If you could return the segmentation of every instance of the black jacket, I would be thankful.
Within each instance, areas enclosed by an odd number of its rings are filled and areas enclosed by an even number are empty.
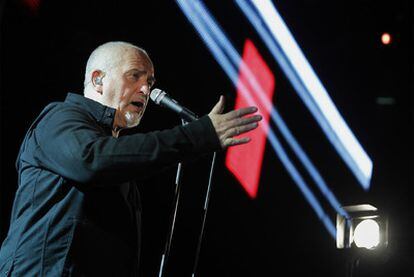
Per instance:
[[[137,134],[115,138],[111,134],[115,110],[77,94],[69,94],[64,102],[52,103],[45,108],[30,128],[21,146],[16,164],[19,180],[13,207],[9,232],[0,249],[0,276],[136,276],[138,270],[140,241],[141,211],[139,193],[134,181],[146,176],[152,171],[201,154],[220,149],[220,144],[210,119],[206,116],[185,126],[178,126],[173,129],[142,134]]]

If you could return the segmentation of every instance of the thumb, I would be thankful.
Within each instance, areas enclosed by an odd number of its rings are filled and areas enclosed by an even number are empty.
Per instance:
[[[221,95],[219,100],[213,108],[210,113],[211,114],[221,114],[224,110],[225,105],[224,102],[224,97],[225,96]]]

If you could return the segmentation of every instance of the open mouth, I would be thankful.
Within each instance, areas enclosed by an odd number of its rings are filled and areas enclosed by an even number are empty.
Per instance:
[[[131,102],[131,104],[139,108],[142,108],[144,104],[142,102],[134,101],[135,102]]]

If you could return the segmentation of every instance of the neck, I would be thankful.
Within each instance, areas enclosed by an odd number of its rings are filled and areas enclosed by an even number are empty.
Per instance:
[[[115,114],[112,130],[112,136],[117,138],[122,128],[120,127],[119,126],[119,122],[121,122],[120,120],[118,111],[116,111]],[[102,95],[100,95],[94,91],[89,90],[91,89],[85,88],[84,91],[84,95],[85,97],[105,105],[106,104],[102,103],[102,99],[98,97]]]
[[[113,123],[112,132],[115,137],[118,137],[121,130],[125,128],[121,126],[125,126],[123,118],[119,110],[116,110],[115,112],[114,119]]]
[[[95,101],[98,102],[100,102],[98,98],[99,94],[97,93],[95,92],[97,91],[92,92],[87,88],[85,88],[84,91],[84,95],[85,97]]]

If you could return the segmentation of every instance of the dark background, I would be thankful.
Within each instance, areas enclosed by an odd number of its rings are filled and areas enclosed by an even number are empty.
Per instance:
[[[413,88],[413,6],[410,0],[381,1],[369,0],[334,1],[318,0],[275,1],[281,14],[342,115],[374,163],[371,190],[364,191],[327,140],[247,20],[233,1],[205,1],[208,7],[227,33],[240,54],[247,37],[253,41],[272,70],[276,80],[275,104],[289,127],[317,167],[335,195],[343,205],[370,203],[389,214],[389,248],[384,253],[364,255],[357,273],[361,276],[414,276],[414,229]],[[222,93],[226,96],[228,111],[234,103],[236,90],[174,1],[86,1],[2,1],[0,43],[1,149],[1,200],[0,237],[2,242],[7,232],[11,206],[17,182],[14,164],[20,142],[31,122],[48,102],[63,100],[68,91],[82,93],[84,70],[89,53],[98,45],[110,40],[125,40],[146,48],[154,63],[158,87],[166,89],[175,98],[200,115],[208,113]],[[218,156],[206,226],[197,272],[197,276],[275,276],[280,275],[345,276],[346,253],[336,249],[335,242],[304,198],[268,143],[265,154],[259,190],[256,199],[249,198],[237,181],[224,166],[224,152]],[[194,261],[209,170],[209,157],[205,157],[184,166],[181,201],[166,276],[190,276]],[[152,177],[141,185],[144,212],[142,270],[143,276],[158,276],[159,263],[166,239],[174,191],[175,168],[161,175]],[[167,128],[180,124],[177,117],[151,103],[138,132]],[[306,175],[311,188],[334,223],[336,214]],[[380,38],[383,32],[390,32],[394,39],[390,45],[382,45]],[[385,97],[390,104],[381,104]]]

